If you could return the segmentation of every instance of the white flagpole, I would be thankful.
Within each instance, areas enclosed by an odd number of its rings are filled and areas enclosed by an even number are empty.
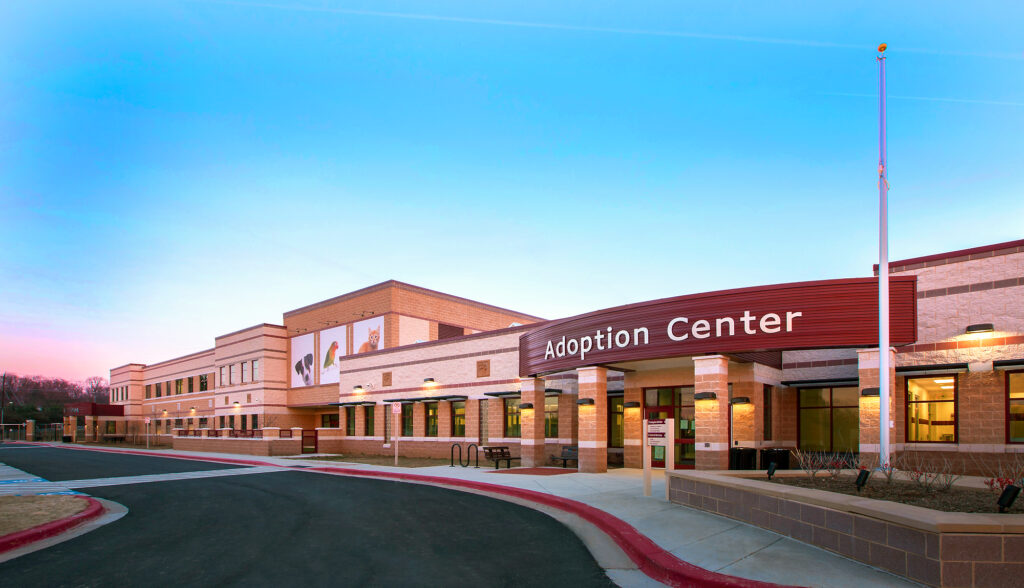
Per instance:
[[[889,410],[890,404],[889,349],[890,345],[889,328],[889,273],[887,244],[887,191],[886,108],[885,43],[878,47],[880,55],[876,59],[879,66],[879,142],[880,155],[878,169],[879,201],[879,391],[880,410],[879,415],[879,430],[880,436],[879,463],[887,467],[890,463],[890,417]]]

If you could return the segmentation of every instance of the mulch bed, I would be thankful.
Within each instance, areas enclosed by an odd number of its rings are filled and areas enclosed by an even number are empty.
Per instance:
[[[1000,492],[992,492],[986,489],[952,488],[946,491],[923,491],[914,483],[894,480],[891,484],[887,484],[883,476],[875,473],[859,494],[856,490],[853,476],[841,476],[836,479],[819,474],[813,481],[803,477],[775,477],[771,481],[775,483],[833,492],[895,502],[922,507],[944,512],[987,513],[998,513],[996,502]],[[1008,512],[1017,514],[1024,513],[1024,501],[1018,500]]]

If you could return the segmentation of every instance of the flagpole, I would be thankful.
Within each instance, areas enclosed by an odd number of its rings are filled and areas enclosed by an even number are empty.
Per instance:
[[[887,194],[888,188],[887,175],[886,126],[886,91],[885,56],[886,44],[881,44],[878,49],[880,55],[876,58],[879,68],[879,164],[878,168],[879,204],[879,389],[879,415],[879,463],[886,467],[891,466],[890,451],[890,404],[889,309],[889,278],[887,226]]]

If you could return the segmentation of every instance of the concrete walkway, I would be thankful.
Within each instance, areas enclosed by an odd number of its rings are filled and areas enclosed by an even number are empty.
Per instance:
[[[604,474],[519,475],[512,473],[496,473],[490,468],[439,467],[401,468],[305,458],[280,458],[231,454],[177,451],[162,449],[151,453],[172,456],[254,461],[281,466],[333,467],[467,480],[540,492],[577,501],[601,510],[627,523],[662,548],[681,560],[710,571],[748,579],[795,586],[846,587],[881,586],[904,587],[920,585],[889,573],[774,533],[730,519],[668,502],[664,498],[664,477],[660,471],[654,472],[651,497],[642,496],[642,471],[627,469],[612,470]],[[609,576],[622,586],[658,585],[637,570],[608,570]],[[69,447],[54,442],[53,447]]]

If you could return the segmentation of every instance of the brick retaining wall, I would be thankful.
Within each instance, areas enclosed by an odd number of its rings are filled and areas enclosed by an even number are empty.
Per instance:
[[[299,455],[301,451],[301,438],[283,439],[215,438],[177,437],[173,439],[173,449],[187,451],[214,452],[266,456]]]
[[[688,472],[672,472],[670,480],[670,500],[674,502],[748,523],[892,572],[927,585],[949,587],[1024,586],[1024,515],[1011,514],[1003,515],[944,513],[906,505],[738,478],[733,476]]]

